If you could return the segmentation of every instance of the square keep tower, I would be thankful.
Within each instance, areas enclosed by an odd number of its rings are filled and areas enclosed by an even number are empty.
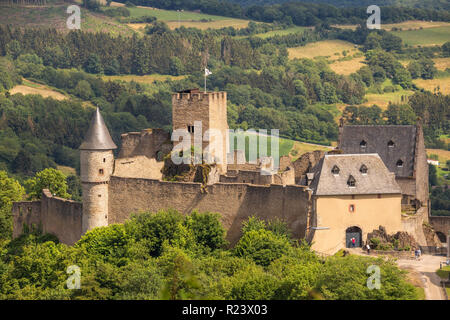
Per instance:
[[[229,143],[228,138],[227,107],[227,92],[200,92],[199,89],[191,89],[172,94],[172,116],[173,130],[185,130],[191,135],[191,146],[194,146],[194,135],[201,133],[202,141],[203,159],[207,154],[215,160],[221,173],[225,173],[227,169],[227,155]],[[174,142],[175,147],[179,142]],[[201,122],[201,127],[197,126]]]

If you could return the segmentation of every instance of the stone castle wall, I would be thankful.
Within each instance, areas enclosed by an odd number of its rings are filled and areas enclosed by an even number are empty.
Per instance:
[[[54,234],[62,243],[71,245],[80,239],[82,228],[82,204],[74,201],[52,196],[48,190],[43,190],[42,199],[37,201],[15,202],[12,211],[13,217],[13,237],[18,237],[23,231],[23,225],[40,227],[44,233]]]
[[[447,242],[450,232],[450,216],[431,216],[431,214],[428,218],[430,223],[435,231],[441,233],[447,237]]]
[[[420,201],[420,206],[427,206],[429,197],[429,177],[426,148],[425,150],[424,136],[421,123],[418,121],[417,126],[416,142],[415,159],[415,169],[416,187],[415,185],[416,193],[416,199]]]
[[[196,209],[202,212],[208,211],[221,213],[223,226],[228,230],[227,238],[232,244],[238,240],[242,223],[252,215],[268,220],[279,218],[287,222],[295,238],[302,238],[306,236],[308,211],[310,206],[309,195],[304,186],[284,186],[280,185],[262,186],[243,184],[226,184],[220,183],[208,186],[206,192],[202,192],[201,183],[169,182],[147,179],[135,179],[112,176],[110,181],[109,208],[109,224],[116,223],[122,223],[129,218],[131,214],[145,211],[156,212],[162,209],[172,208],[186,214]]]

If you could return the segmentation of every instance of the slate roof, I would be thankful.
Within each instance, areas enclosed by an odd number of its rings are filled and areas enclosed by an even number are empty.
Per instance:
[[[339,148],[346,154],[361,154],[376,153],[380,155],[385,164],[390,171],[395,173],[397,177],[412,177],[414,172],[414,164],[416,140],[416,125],[345,125],[342,129]],[[364,149],[360,145],[363,140],[367,143]],[[398,160],[402,160],[403,166],[397,166]],[[388,145],[390,141],[393,142],[393,147]]]
[[[118,148],[113,141],[98,108],[97,108],[91,121],[90,126],[84,140],[79,149],[82,150],[112,150]]]
[[[325,155],[315,168],[315,175],[310,187],[314,192],[315,195],[346,195],[369,194],[400,194],[401,190],[395,180],[395,175],[388,171],[382,160],[378,154],[342,154],[338,155]],[[355,187],[350,187],[347,183],[351,175],[355,180]],[[367,174],[363,174],[360,169],[363,164],[368,168]],[[335,165],[339,170],[339,174],[333,174],[332,170]]]

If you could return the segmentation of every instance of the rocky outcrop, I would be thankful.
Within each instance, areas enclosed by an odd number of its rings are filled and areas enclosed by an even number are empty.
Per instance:
[[[386,250],[392,249],[401,250],[412,250],[419,246],[413,236],[407,233],[402,231],[392,235],[387,234],[386,229],[381,225],[378,230],[375,230],[367,235],[367,239],[369,243],[373,249]]]

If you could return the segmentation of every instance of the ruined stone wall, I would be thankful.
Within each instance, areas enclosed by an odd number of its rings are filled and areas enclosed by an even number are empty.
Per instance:
[[[416,128],[417,132],[416,137],[415,164],[414,163],[415,173],[414,171],[416,185],[415,187],[416,191],[415,195],[416,199],[420,201],[421,206],[427,206],[429,197],[429,175],[428,170],[427,155],[424,142],[424,138],[422,126],[418,121]]]
[[[271,175],[262,175],[260,170],[256,171],[250,170],[239,170],[237,171],[228,171],[226,175],[221,175],[220,182],[227,183],[245,183],[261,185],[270,185],[273,179]]]
[[[450,229],[450,216],[434,216],[430,215],[428,218],[430,223],[435,231],[438,232],[443,233],[447,238],[447,242],[448,240]]]
[[[402,215],[402,219],[401,219],[403,231],[404,231],[413,236],[418,244],[422,246],[427,246],[427,241],[423,229],[423,224],[426,220],[427,214],[428,216],[427,208],[424,207],[419,209],[415,215]]]
[[[139,156],[145,156],[151,159],[156,158],[159,151],[164,155],[170,152],[172,146],[170,134],[162,129],[146,129],[139,132],[132,132],[121,135],[121,146],[118,158],[129,158]]]
[[[24,224],[31,226],[41,227],[43,232],[55,235],[61,243],[71,245],[80,239],[82,228],[82,204],[74,201],[52,196],[48,190],[43,190],[42,198],[38,201],[24,202],[17,202],[13,204],[12,215],[13,213],[13,237],[17,237],[22,233]]]
[[[147,211],[155,212],[162,209],[173,208],[185,214],[197,209],[201,212],[207,211],[220,213],[224,227],[228,230],[227,238],[232,244],[239,239],[242,222],[254,215],[267,220],[273,219],[277,217],[286,221],[296,238],[304,238],[307,227],[307,216],[309,205],[309,193],[301,186],[284,186],[279,185],[265,186],[260,186],[244,184],[224,184],[220,183],[206,187],[208,192],[202,192],[200,183],[170,182],[146,179],[138,179],[122,178],[113,176],[110,181],[109,210],[109,224],[116,223],[121,223],[128,219],[132,213]]]

